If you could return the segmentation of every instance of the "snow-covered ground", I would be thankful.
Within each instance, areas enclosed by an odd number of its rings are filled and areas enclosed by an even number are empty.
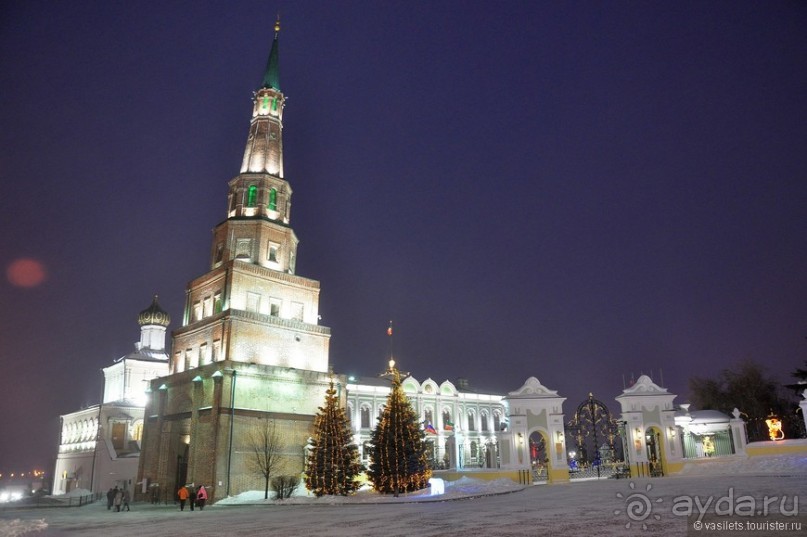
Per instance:
[[[688,464],[680,476],[651,479],[610,479],[567,484],[522,487],[505,481],[488,482],[466,478],[447,487],[443,497],[430,496],[428,490],[395,498],[365,491],[348,498],[319,498],[300,496],[281,502],[263,500],[263,492],[246,493],[193,512],[180,512],[176,506],[134,504],[132,512],[111,513],[102,502],[79,508],[58,508],[0,511],[0,536],[138,536],[143,537],[291,535],[298,536],[375,536],[392,537],[410,535],[433,537],[484,535],[497,537],[550,535],[554,537],[595,535],[600,536],[637,535],[646,532],[684,536],[693,523],[681,514],[682,499],[698,496],[701,505],[712,499],[706,513],[713,514],[715,502],[721,498],[753,497],[760,507],[762,498],[777,496],[770,510],[791,510],[797,501],[800,518],[786,518],[802,522],[802,531],[786,530],[774,533],[754,532],[742,535],[807,535],[807,498],[795,498],[807,495],[807,456],[780,456],[776,457],[735,458]],[[734,521],[750,520],[734,517]]]

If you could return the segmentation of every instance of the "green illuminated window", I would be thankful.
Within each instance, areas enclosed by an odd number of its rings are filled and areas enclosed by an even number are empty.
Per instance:
[[[257,186],[253,185],[248,188],[247,203],[247,207],[254,207],[256,202],[257,196]]]
[[[272,111],[277,111],[277,99],[276,97],[272,99]]]
[[[277,190],[274,188],[272,188],[269,193],[269,198],[268,209],[273,211],[277,210]]]
[[[267,96],[265,96],[262,101],[262,107],[263,109],[267,109],[269,104],[269,97]],[[274,102],[273,104],[273,108],[275,106]]]

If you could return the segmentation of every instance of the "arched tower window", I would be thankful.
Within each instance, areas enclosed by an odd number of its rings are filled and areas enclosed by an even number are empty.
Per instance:
[[[360,412],[360,420],[361,428],[370,428],[370,408],[367,406],[362,406]]]
[[[246,207],[254,207],[256,203],[257,197],[257,190],[258,190],[256,185],[251,185],[248,189]]]
[[[137,420],[134,424],[132,432],[132,439],[139,442],[142,440],[143,424],[143,420]]]
[[[272,188],[269,193],[269,197],[268,208],[269,210],[276,211],[277,209],[277,190],[274,188]]]

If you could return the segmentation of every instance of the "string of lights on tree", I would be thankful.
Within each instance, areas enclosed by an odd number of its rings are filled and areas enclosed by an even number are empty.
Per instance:
[[[383,493],[411,492],[425,488],[431,475],[431,470],[428,465],[424,439],[425,435],[421,428],[416,414],[403,390],[401,383],[401,374],[395,366],[395,361],[390,358],[388,371],[383,375],[391,378],[392,388],[383,411],[371,436],[371,462],[368,475],[376,491]],[[391,335],[391,326],[387,333]]]
[[[357,489],[360,483],[356,479],[361,471],[357,447],[351,434],[349,420],[346,416],[344,410],[339,403],[332,379],[326,393],[324,408],[320,407],[314,423],[314,434],[310,442],[305,477],[306,488],[318,497],[325,495],[349,495]]]

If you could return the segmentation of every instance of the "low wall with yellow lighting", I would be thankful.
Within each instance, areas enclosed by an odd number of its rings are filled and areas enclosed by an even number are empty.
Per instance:
[[[746,445],[746,452],[749,457],[759,456],[763,456],[807,453],[807,439],[785,439],[777,441],[767,441],[751,442]]]
[[[554,469],[550,468],[548,471],[548,479],[549,483],[561,483],[570,481],[569,471],[567,467],[563,467],[558,469]]]
[[[667,462],[664,469],[665,469],[667,475],[672,475],[680,473],[684,467],[685,461],[681,460],[679,461],[671,462]]]
[[[447,470],[433,471],[433,476],[443,479],[448,482],[458,480],[463,477],[490,481],[500,479],[509,479],[516,483],[527,484],[532,484],[532,474],[527,470],[472,470]],[[556,483],[569,482],[569,471],[566,467],[558,469],[549,469],[547,478],[549,483]]]
[[[514,470],[441,470],[439,471],[433,471],[433,476],[449,482],[458,480],[464,477],[489,481],[500,479],[509,479],[517,483],[521,482],[524,471]]]

